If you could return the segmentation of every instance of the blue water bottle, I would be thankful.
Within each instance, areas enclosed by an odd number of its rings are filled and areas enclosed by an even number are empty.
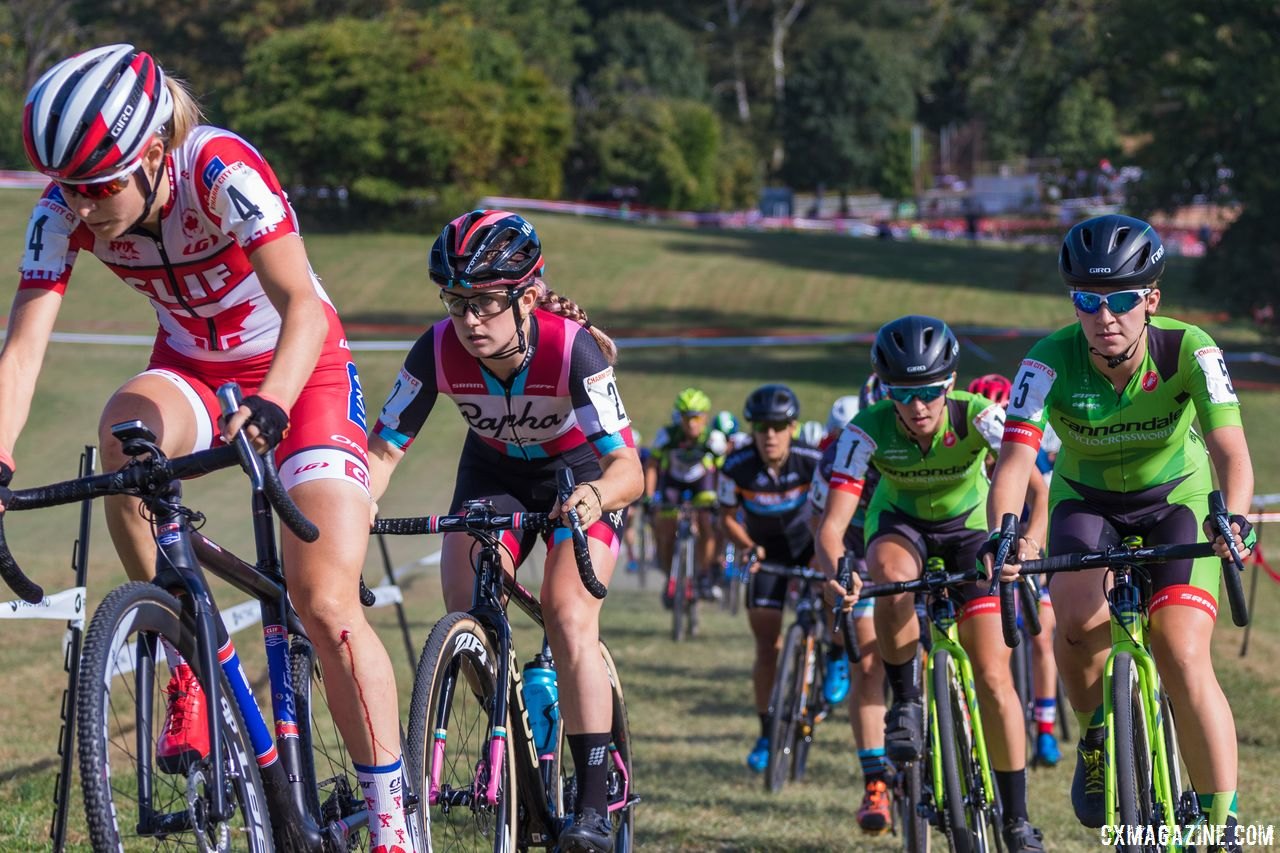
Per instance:
[[[544,647],[543,651],[524,666],[523,673],[523,694],[539,758],[553,755],[560,730],[560,718],[558,704],[558,686],[553,661],[548,649]]]

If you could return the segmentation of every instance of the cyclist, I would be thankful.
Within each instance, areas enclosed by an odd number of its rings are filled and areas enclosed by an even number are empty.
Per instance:
[[[813,553],[813,537],[807,523],[806,496],[821,455],[818,450],[792,443],[800,408],[798,398],[788,386],[770,383],[754,390],[744,402],[743,419],[751,425],[753,445],[734,452],[725,461],[718,481],[722,524],[740,553],[787,565],[808,565]],[[769,699],[776,672],[788,579],[758,572],[752,575],[747,591],[748,620],[756,643],[752,677],[756,707],[762,731],[746,761],[754,772],[764,772],[768,763],[770,724]],[[740,507],[744,520],[737,519]]]
[[[156,433],[163,453],[172,457],[208,448],[244,427],[260,453],[274,447],[283,484],[299,507],[321,529],[321,539],[310,545],[283,531],[283,553],[289,591],[325,668],[329,701],[370,803],[371,846],[409,846],[400,798],[400,746],[394,675],[388,656],[358,602],[358,581],[368,543],[365,414],[361,387],[336,312],[309,265],[293,211],[270,166],[248,142],[228,131],[200,124],[200,108],[183,85],[166,74],[150,55],[126,43],[91,49],[53,65],[31,88],[22,122],[25,148],[32,165],[51,180],[32,210],[5,347],[0,355],[0,483],[8,484],[15,466],[11,455],[28,414],[41,364],[78,254],[93,253],[130,287],[149,298],[160,324],[147,368],[112,394],[101,416],[98,438],[106,470],[128,463],[109,427],[138,418]],[[179,773],[209,751],[204,697],[189,667],[172,647],[165,649],[172,672],[169,708],[155,754],[161,770]],[[108,529],[130,579],[153,577],[156,547],[137,498],[106,499]],[[233,379],[248,393],[237,413],[221,422],[215,388]]]
[[[532,225],[519,215],[502,210],[474,210],[448,223],[430,249],[429,274],[449,315],[429,328],[411,348],[369,440],[371,485],[375,501],[383,494],[393,471],[423,427],[440,393],[452,397],[468,426],[449,512],[458,512],[468,500],[487,499],[501,512],[535,511],[555,502],[557,470],[571,467],[578,482],[569,498],[552,511],[559,515],[575,510],[587,535],[596,575],[607,586],[615,566],[628,506],[642,493],[643,475],[613,371],[616,347],[577,304],[546,287],[541,243]],[[547,634],[557,665],[560,705],[579,782],[578,814],[558,842],[561,851],[611,851],[613,846],[606,804],[607,755],[611,724],[611,689],[598,647],[600,602],[583,588],[574,558],[569,530],[561,527],[548,541],[541,596]],[[465,534],[446,534],[442,548],[442,582],[446,606],[453,612],[470,608],[474,579],[470,557],[473,540]],[[504,568],[512,575],[532,550],[536,536],[504,533]]]
[[[1048,766],[1054,766],[1062,759],[1054,729],[1056,723],[1058,678],[1053,652],[1053,639],[1055,624],[1047,583],[1039,587],[1039,612],[1041,631],[1031,638],[1033,697],[1033,711],[1037,729],[1035,744],[1035,760]],[[988,374],[974,379],[966,389],[970,392],[987,398],[1007,411],[1012,385],[1009,379],[999,374]],[[1029,482],[1028,498],[1040,504],[1042,512],[1047,508],[1047,480],[1032,477]],[[989,474],[996,461],[990,456],[987,461]],[[1029,510],[1024,507],[1024,521],[1029,515]]]
[[[1138,534],[1149,544],[1203,541],[1211,474],[1216,470],[1236,532],[1249,550],[1254,534],[1244,515],[1252,502],[1253,476],[1237,400],[1220,348],[1198,327],[1157,316],[1166,251],[1153,227],[1141,220],[1116,214],[1085,220],[1068,230],[1059,257],[1059,273],[1069,289],[1077,320],[1034,345],[1016,373],[1005,438],[1006,450],[996,466],[987,515],[992,524],[1021,504],[1017,484],[1033,469],[1044,426],[1051,421],[1062,442],[1050,488],[1050,554],[1093,550]],[[1151,570],[1150,626],[1152,648],[1176,717],[1183,758],[1211,825],[1236,822],[1237,749],[1232,711],[1216,679],[1210,645],[1220,572],[1216,559],[1172,562]],[[1053,575],[1051,584],[1059,624],[1055,648],[1066,691],[1082,727],[1071,797],[1078,819],[1087,826],[1100,827],[1104,818],[1104,769],[1101,673],[1110,643],[1103,570]],[[1203,434],[1191,428],[1198,416]]]
[[[849,696],[849,717],[864,780],[864,795],[856,814],[857,823],[864,832],[876,834],[892,829],[892,814],[888,793],[890,768],[884,746],[885,674],[876,643],[873,615],[874,600],[868,599],[853,606],[853,613],[862,651],[856,687],[850,696],[849,664],[843,648],[843,640],[829,652],[823,697],[834,706]],[[827,436],[822,445],[823,454],[811,484],[810,499],[815,530],[825,509],[831,476],[835,461],[836,442],[842,430],[860,410],[859,396],[852,395],[836,399],[827,422]],[[856,569],[864,582],[870,578],[866,573],[864,534],[865,507],[874,489],[870,482],[844,535],[844,554],[854,556]]]
[[[702,390],[690,387],[681,391],[674,400],[672,423],[659,429],[655,437],[645,473],[645,493],[648,504],[654,509],[655,548],[659,566],[670,567],[674,554],[678,507],[685,492],[691,492],[695,513],[697,595],[713,598],[711,568],[716,558],[716,527],[713,509],[716,504],[716,480],[719,463],[727,448],[727,437],[710,426],[711,400]],[[676,594],[694,594],[693,590],[675,591],[673,576],[664,592],[664,602],[669,605]]]
[[[910,315],[889,322],[879,330],[872,348],[872,366],[889,398],[858,413],[837,440],[830,494],[817,536],[817,566],[834,579],[837,559],[845,552],[844,537],[857,508],[869,465],[873,463],[882,475],[865,515],[866,559],[870,575],[878,583],[919,578],[927,555],[948,556],[955,568],[973,568],[985,537],[981,512],[987,488],[983,459],[998,449],[1005,415],[1001,407],[968,392],[953,391],[960,345],[948,325],[932,317]],[[1010,851],[1042,851],[1040,832],[1029,824],[1026,806],[1025,741],[1022,711],[1012,681],[1009,652],[1002,639],[998,598],[987,594],[987,583],[969,583],[955,592],[964,605],[959,627],[961,640],[973,658],[986,739],[1004,812],[1003,834]],[[881,655],[894,700],[885,720],[886,751],[890,760],[919,760],[923,747],[919,734],[923,717],[918,648],[919,630],[911,595],[878,597],[873,617]],[[837,596],[845,593],[833,580],[829,586]],[[1033,516],[1032,529],[1044,522]]]

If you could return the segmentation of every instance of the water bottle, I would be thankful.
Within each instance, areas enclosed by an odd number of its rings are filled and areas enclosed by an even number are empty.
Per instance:
[[[560,718],[558,704],[558,686],[551,656],[545,652],[538,655],[523,668],[523,694],[537,752],[540,757],[553,754],[556,746],[555,741],[560,731]]]

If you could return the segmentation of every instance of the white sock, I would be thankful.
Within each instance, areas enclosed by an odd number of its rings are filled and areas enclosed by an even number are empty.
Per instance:
[[[406,819],[403,798],[402,760],[398,757],[393,763],[379,766],[369,766],[353,763],[368,813],[368,823],[371,853],[416,853],[416,848]]]

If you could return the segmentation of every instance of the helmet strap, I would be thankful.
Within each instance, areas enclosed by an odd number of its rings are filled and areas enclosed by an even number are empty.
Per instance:
[[[1146,332],[1146,327],[1150,325],[1151,314],[1147,312],[1145,318],[1144,326],[1133,343],[1124,353],[1114,356],[1105,356],[1095,348],[1091,346],[1089,351],[1093,354],[1104,358],[1109,369],[1113,369],[1129,360],[1135,355],[1139,345],[1142,341]]]
[[[515,321],[515,333],[512,344],[500,352],[487,357],[491,359],[506,358],[519,353],[525,353],[528,349],[527,342],[523,327],[523,317],[519,305],[519,301],[527,286],[510,289],[511,308]]]
[[[162,170],[167,166],[163,159],[154,181],[148,178],[145,168],[140,164],[135,173],[142,184],[144,196],[144,204],[142,213],[126,231],[132,231],[141,227],[148,218],[156,199],[161,180],[160,175]]]

